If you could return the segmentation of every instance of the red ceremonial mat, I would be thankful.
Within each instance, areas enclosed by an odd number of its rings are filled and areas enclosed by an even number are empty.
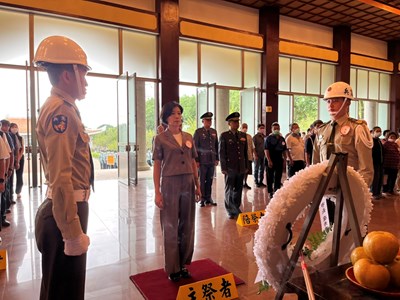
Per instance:
[[[211,260],[209,259],[202,259],[191,263],[187,268],[193,277],[189,279],[182,279],[178,282],[173,282],[168,279],[164,269],[159,269],[130,276],[131,281],[134,283],[145,299],[150,300],[175,300],[180,286],[207,279],[223,275],[231,272],[229,272]],[[245,282],[241,279],[235,276],[234,277],[236,285],[244,284]]]

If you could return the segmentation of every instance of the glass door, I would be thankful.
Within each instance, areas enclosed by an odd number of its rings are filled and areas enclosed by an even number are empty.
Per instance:
[[[120,75],[117,81],[118,123],[118,181],[126,185],[137,184],[137,155],[138,147],[136,144],[137,131],[136,133],[136,94],[135,90],[136,82],[136,74],[130,75],[128,73]]]
[[[248,123],[248,132],[250,135],[254,135],[257,129],[257,125],[260,121],[261,117],[259,95],[259,90],[254,87],[252,88],[245,89],[240,92],[241,104],[241,123]]]
[[[206,84],[203,86],[198,87],[196,91],[197,105],[197,111],[196,116],[197,128],[201,127],[202,125],[201,126],[200,116],[204,114],[204,113],[208,111],[208,84]]]

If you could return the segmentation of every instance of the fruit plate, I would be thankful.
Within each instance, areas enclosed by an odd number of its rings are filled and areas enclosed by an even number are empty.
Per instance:
[[[347,278],[350,282],[366,291],[379,295],[387,297],[395,298],[400,299],[400,289],[398,288],[389,288],[384,291],[377,290],[368,288],[369,287],[362,286],[356,279],[353,271],[353,267],[349,267],[345,272],[345,274]]]

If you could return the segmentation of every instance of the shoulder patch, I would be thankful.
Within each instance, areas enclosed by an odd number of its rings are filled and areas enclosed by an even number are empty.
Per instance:
[[[56,131],[58,133],[63,133],[66,131],[68,124],[68,120],[67,116],[63,115],[58,115],[52,118],[52,126],[55,132]]]
[[[367,125],[367,122],[363,120],[351,118],[349,118],[349,122],[350,121],[359,125]]]

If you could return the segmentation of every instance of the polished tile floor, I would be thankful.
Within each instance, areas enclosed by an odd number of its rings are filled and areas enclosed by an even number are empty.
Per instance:
[[[90,211],[88,235],[91,239],[87,268],[86,299],[144,299],[129,279],[129,275],[156,269],[163,267],[163,250],[159,220],[159,210],[154,206],[153,196],[154,192],[151,178],[141,178],[137,187],[128,188],[114,180],[96,181],[96,192],[90,197]],[[227,219],[223,204],[224,180],[219,173],[214,183],[213,196],[218,203],[216,207],[197,207],[196,224],[196,234],[194,260],[205,258],[211,259],[244,280],[247,284],[237,287],[241,299],[273,299],[275,294],[273,290],[257,295],[259,284],[254,284],[257,268],[254,260],[253,247],[255,227],[241,227],[232,220]],[[25,300],[38,298],[40,288],[41,268],[41,258],[34,239],[34,215],[44,197],[39,189],[24,188],[21,199],[12,208],[12,212],[7,216],[13,226],[3,229],[0,234],[3,240],[2,248],[6,248],[8,252],[8,267],[6,271],[0,271],[0,299]],[[400,237],[400,196],[391,196],[375,202],[369,230],[388,230]],[[249,180],[253,190],[244,190],[242,211],[254,211],[264,209],[269,200],[266,189],[254,188],[251,178]],[[293,295],[288,299],[297,299]]]

